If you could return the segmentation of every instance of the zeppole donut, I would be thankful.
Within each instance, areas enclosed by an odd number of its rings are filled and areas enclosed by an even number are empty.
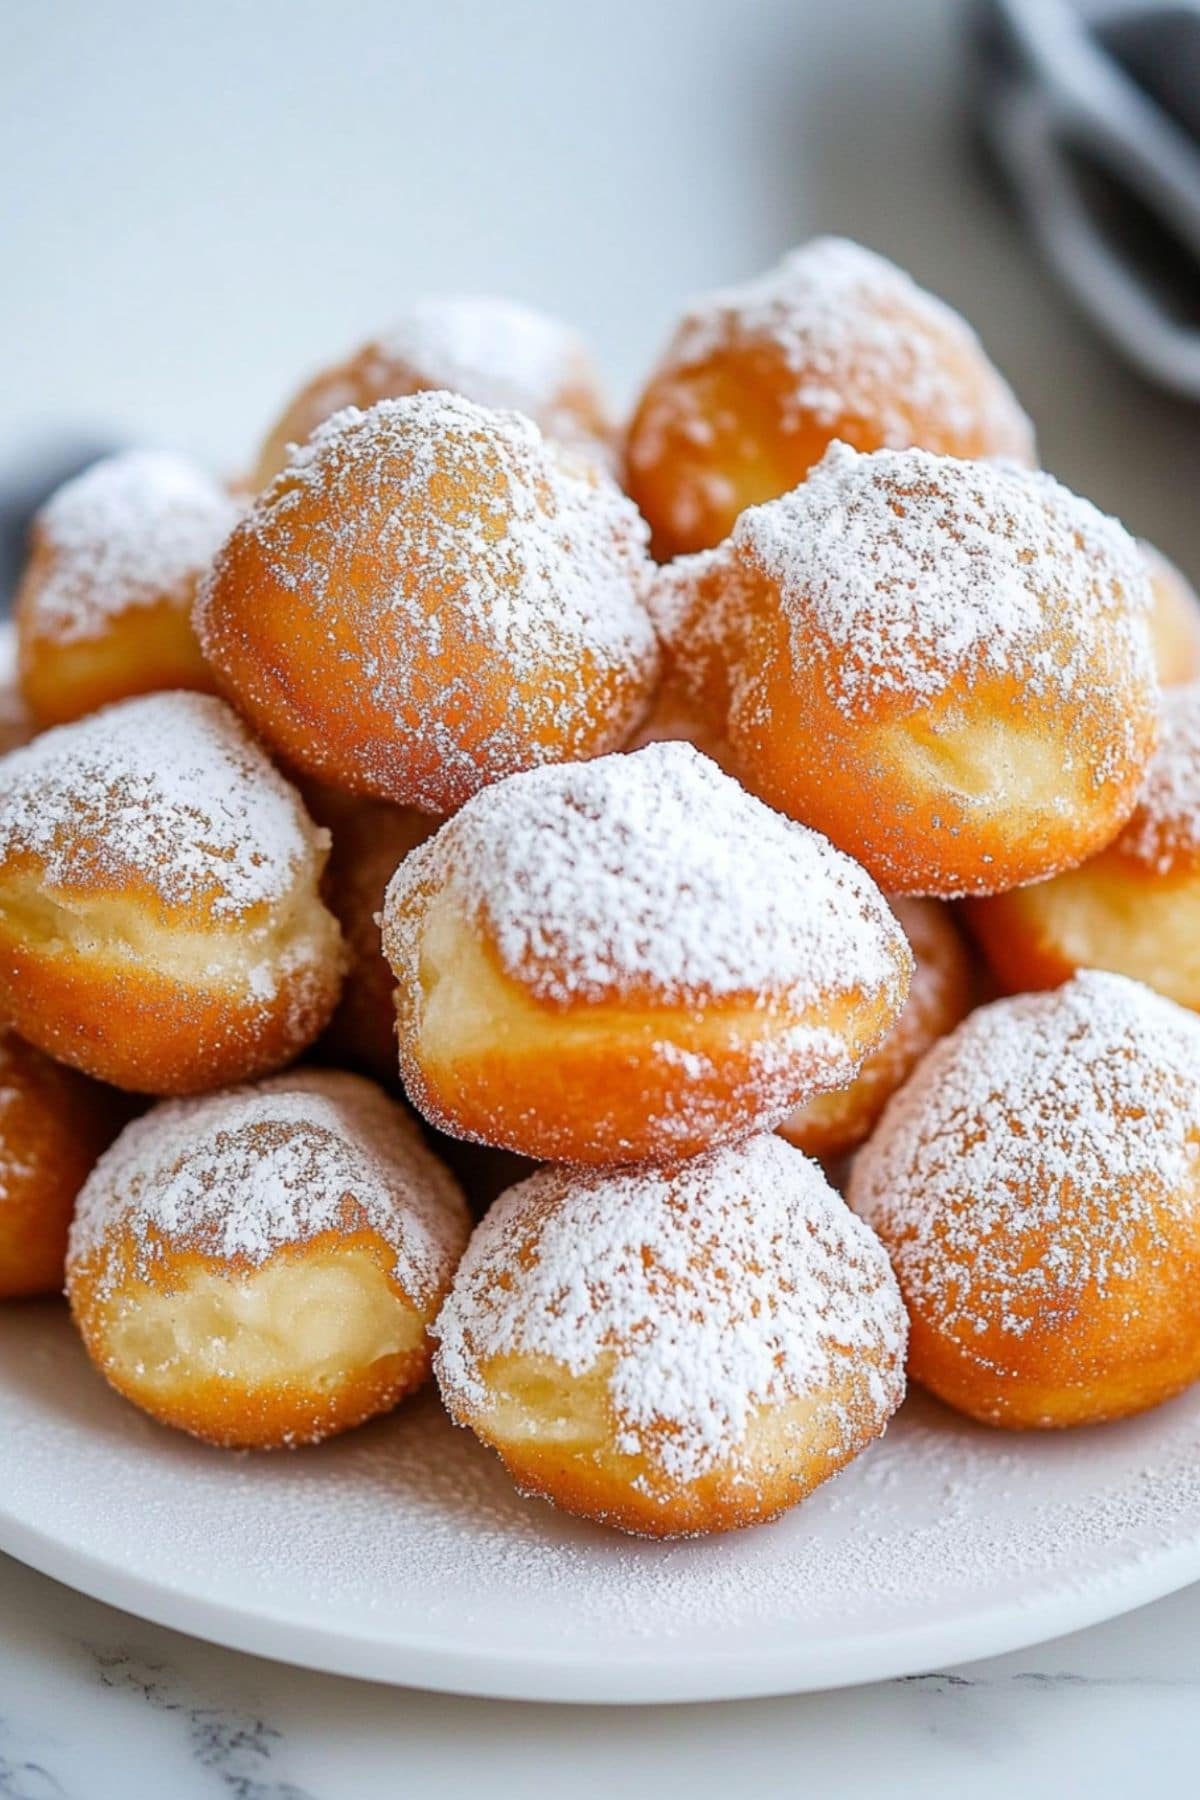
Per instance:
[[[654,613],[667,637],[668,675],[729,739],[735,772],[770,804],[822,831],[895,894],[996,893],[1078,864],[1111,840],[1131,811],[1157,732],[1158,697],[1149,636],[1149,584],[1137,548],[1120,525],[1043,474],[908,451],[861,455],[838,443],[794,493],[743,514],[726,546],[688,560],[660,585]]]
[[[43,726],[72,720],[111,702],[147,692],[181,688],[211,690],[212,684],[189,619],[198,580],[242,510],[210,474],[184,457],[157,451],[134,451],[107,457],[59,489],[39,512],[33,526],[30,554],[16,600],[22,691],[37,722]]]
[[[395,972],[400,1069],[410,1097],[438,1129],[534,1157],[584,1163],[672,1160],[777,1123],[812,1094],[845,1084],[895,1021],[907,992],[912,960],[903,933],[869,877],[822,838],[772,813],[691,747],[675,741],[592,762],[530,772],[483,791],[404,860],[389,889],[383,917],[383,946]]]
[[[214,1444],[264,1449],[313,1443],[388,1410],[426,1379],[430,1362],[429,1328],[466,1241],[469,1219],[460,1193],[402,1108],[363,1077],[305,1069],[254,1086],[160,1105],[128,1127],[85,1183],[70,1240],[67,1292],[89,1356],[115,1389],[155,1418]]]
[[[919,446],[938,453],[969,458],[1002,457],[1031,465],[1036,455],[1031,425],[966,322],[885,259],[845,239],[823,237],[793,252],[776,268],[747,284],[700,299],[688,311],[641,397],[627,436],[626,485],[652,527],[655,552],[663,559],[714,546],[727,537],[742,510],[790,491],[838,438],[861,451]]]
[[[436,1373],[449,1413],[498,1452],[519,1488],[590,1519],[657,1539],[719,1531],[765,1522],[799,1501],[881,1435],[904,1393],[905,1313],[883,1248],[827,1184],[816,1165],[774,1136],[759,1136],[668,1167],[590,1171],[547,1167],[501,1197],[477,1227],[436,1325]]]
[[[0,1301],[61,1292],[68,1230],[78,1193],[93,1164],[129,1116],[125,1099],[50,1060],[8,1030],[0,1030]]]
[[[313,1041],[333,1010],[341,980],[341,934],[317,892],[329,842],[231,710],[215,697],[177,692],[134,699],[48,732],[0,761],[0,1016],[46,1053],[117,1086],[156,1094],[195,1091],[280,1067]]]
[[[367,343],[346,360],[318,373],[289,403],[259,454],[257,485],[263,488],[285,467],[291,448],[306,441],[330,416],[350,405],[365,411],[382,400],[400,398],[425,390],[446,390],[486,407],[520,412],[535,421],[547,437],[605,461],[608,457],[613,430],[591,355],[578,333],[553,317],[518,303],[489,296],[428,297],[413,304],[385,333]]]
[[[1151,631],[1159,681],[1164,688],[1200,680],[1200,597],[1178,568],[1153,546],[1142,539],[1138,545],[1148,566],[1152,597]]]
[[[1200,684],[1168,690],[1163,697],[1162,735],[1131,818],[1113,843],[1085,864],[1048,881],[971,904],[969,921],[1001,986],[1010,991],[1054,987],[1082,966],[1108,969],[1140,980],[1181,1004],[1200,1011]]]
[[[1200,1020],[1135,981],[1088,970],[1055,992],[1003,1000],[981,1009],[933,1048],[892,1102],[850,1172],[849,1202],[878,1232],[891,1257],[911,1318],[909,1374],[949,1404],[985,1422],[1016,1429],[1071,1426],[1118,1418],[1156,1405],[1200,1378],[1200,1315],[1194,1302],[1200,1277]]]
[[[857,1076],[848,1086],[820,1094],[792,1112],[779,1128],[781,1135],[802,1151],[823,1158],[835,1158],[851,1152],[869,1136],[890,1096],[904,1083],[930,1047],[963,1019],[971,1006],[972,976],[968,955],[948,909],[934,900],[898,898],[891,903],[914,954],[914,971],[907,1001],[893,1028],[864,1061]]]
[[[333,1061],[344,1061],[383,1081],[395,1081],[397,1074],[395,980],[383,952],[378,918],[384,903],[387,886],[405,856],[434,832],[437,822],[417,812],[374,801],[322,796],[324,804],[316,809],[331,831],[332,845],[325,888],[327,903],[342,927],[347,953],[347,969],[339,1003],[322,1039],[323,1050]]]
[[[600,754],[626,743],[652,700],[658,669],[657,639],[642,597],[650,570],[643,522],[608,477],[544,440],[533,423],[515,414],[490,411],[447,393],[429,392],[338,414],[321,426],[229,537],[197,601],[199,638],[223,686],[270,744],[296,769],[327,784],[437,814],[451,812],[480,787],[524,768]]]

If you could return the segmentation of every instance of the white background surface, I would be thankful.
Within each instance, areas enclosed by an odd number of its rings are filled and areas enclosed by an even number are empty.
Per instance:
[[[65,430],[91,429],[179,444],[233,463],[245,457],[302,374],[352,346],[416,293],[471,288],[505,292],[563,312],[591,335],[621,397],[631,395],[686,295],[757,270],[815,229],[845,231],[896,257],[968,313],[1036,417],[1046,464],[1194,567],[1200,567],[1200,511],[1193,503],[1197,412],[1161,401],[1117,366],[1060,302],[963,150],[957,0],[444,0],[66,1],[43,7],[3,0],[0,29],[0,463]]]
[[[481,286],[540,302],[577,320],[593,337],[621,396],[629,395],[684,294],[752,271],[815,229],[843,229],[894,255],[970,314],[1035,415],[1048,465],[1200,571],[1196,413],[1157,399],[1115,365],[1057,299],[962,150],[955,47],[959,7],[946,0],[620,0],[591,7],[543,0],[174,5],[0,3],[0,468],[23,469],[66,433],[179,443],[235,466],[303,372],[352,344],[416,292]],[[125,1621],[13,1566],[0,1568],[0,1794],[21,1800],[237,1794],[247,1800],[338,1800],[349,1795],[649,1791],[668,1781],[685,1793],[961,1794],[1187,1789],[1199,1734],[1200,1595],[1185,1595],[1081,1638],[969,1673],[839,1696],[673,1712],[583,1714],[406,1696],[273,1669]]]

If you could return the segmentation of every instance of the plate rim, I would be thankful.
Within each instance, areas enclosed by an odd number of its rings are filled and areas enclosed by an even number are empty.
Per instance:
[[[209,1598],[118,1566],[21,1521],[0,1504],[0,1550],[43,1575],[132,1617],[228,1649],[315,1672],[388,1685],[473,1698],[546,1704],[623,1705],[692,1704],[816,1693],[905,1679],[1036,1646],[1118,1617],[1200,1581],[1200,1533],[1082,1581],[976,1611],[964,1618],[869,1632],[805,1652],[791,1645],[732,1654],[664,1657],[661,1646],[594,1659],[561,1650],[545,1655],[466,1650],[437,1635],[355,1630]]]

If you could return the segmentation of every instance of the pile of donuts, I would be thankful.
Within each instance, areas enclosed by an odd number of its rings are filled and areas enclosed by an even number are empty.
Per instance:
[[[390,1410],[434,1374],[449,1415],[498,1453],[518,1487],[586,1518],[659,1538],[764,1522],[807,1496],[882,1434],[911,1379],[969,1418],[1013,1430],[1095,1424],[1156,1406],[1200,1375],[1200,601],[1165,559],[1038,467],[1031,424],[966,323],[885,260],[845,240],[816,239],[760,278],[692,305],[620,432],[576,333],[526,308],[490,299],[431,300],[301,390],[268,436],[252,478],[226,484],[185,458],[148,449],[107,458],[56,492],[37,517],[16,608],[17,667],[0,717],[0,1296],[65,1293],[89,1359],[129,1402],[212,1445],[259,1449],[312,1444]]]

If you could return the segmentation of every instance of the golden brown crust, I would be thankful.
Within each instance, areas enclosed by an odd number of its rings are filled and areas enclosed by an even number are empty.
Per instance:
[[[649,572],[642,521],[610,480],[588,464],[567,459],[528,421],[437,392],[336,415],[295,457],[228,541],[199,597],[196,616],[202,645],[224,689],[292,767],[333,786],[436,814],[451,812],[480,787],[520,769],[604,753],[626,741],[650,702],[657,679],[658,646],[641,595]]]
[[[0,1300],[61,1292],[68,1228],[78,1192],[96,1160],[128,1118],[127,1101],[52,1062],[10,1031],[0,1032]]]
[[[338,926],[318,897],[327,844],[298,799],[223,703],[207,697],[180,693],[139,698],[45,734],[0,763],[0,1008],[31,1043],[86,1073],[137,1092],[180,1093],[204,1090],[281,1066],[310,1044],[330,1016],[341,984],[342,951]]]
[[[836,439],[863,451],[911,445],[962,458],[999,457],[1034,462],[1033,432],[1010,391],[963,322],[883,259],[841,240],[817,239],[747,288],[699,302],[644,391],[629,427],[625,453],[626,483],[652,527],[654,550],[661,560],[718,545],[729,534],[739,513],[794,488]]]
[[[800,1503],[858,1456],[881,1433],[870,1398],[871,1372],[865,1367],[839,1391],[827,1393],[796,1413],[774,1443],[770,1415],[756,1421],[759,1453],[751,1479],[741,1461],[711,1470],[666,1494],[644,1457],[591,1447],[575,1452],[548,1439],[540,1444],[535,1437],[506,1440],[495,1435],[487,1419],[464,1418],[484,1443],[496,1451],[517,1488],[577,1516],[636,1536],[661,1540],[713,1535],[769,1523]],[[857,1437],[849,1438],[843,1425],[847,1413],[862,1421]]]
[[[166,452],[133,451],[106,458],[57,491],[35,519],[29,554],[15,602],[22,693],[39,727],[62,724],[134,695],[176,689],[210,692],[215,688],[189,620],[198,580],[240,510],[225,489],[200,467]]]
[[[21,626],[21,689],[38,727],[52,726],[80,718],[111,703],[141,694],[177,689],[214,693],[216,684],[201,653],[189,620],[195,587],[179,600],[169,600],[113,618],[103,639],[71,645],[41,638],[26,626]],[[36,549],[24,581],[34,580],[38,557]],[[22,618],[21,599],[18,595],[18,620]]]
[[[891,1103],[850,1173],[848,1200],[878,1232],[891,1256],[911,1317],[909,1374],[948,1403],[987,1423],[1014,1429],[1048,1429],[1116,1419],[1158,1404],[1200,1378],[1200,1327],[1192,1299],[1200,1272],[1200,1171],[1195,1152],[1200,1103],[1200,1024],[1190,1015],[1131,981],[1089,970],[1056,992],[1000,1001],[980,1011],[934,1049]]]
[[[501,1197],[476,1230],[437,1322],[436,1374],[450,1414],[498,1452],[519,1487],[582,1516],[637,1534],[662,1538],[728,1530],[766,1521],[800,1500],[878,1436],[901,1396],[906,1323],[895,1282],[880,1244],[845,1208],[813,1163],[768,1135],[663,1169],[633,1168],[609,1172],[547,1168]]]
[[[996,893],[1070,868],[1106,846],[1130,815],[1157,736],[1157,693],[1148,635],[1148,583],[1136,548],[1120,526],[1045,476],[908,452],[861,457],[835,444],[807,482],[790,495],[743,515],[727,545],[683,562],[659,580],[651,600],[666,643],[667,690],[679,685],[706,725],[729,742],[732,767],[750,789],[782,811],[815,827],[860,861],[889,893],[944,896]]]
[[[867,1058],[850,1086],[818,1096],[791,1114],[779,1128],[781,1135],[798,1148],[821,1159],[843,1157],[868,1138],[891,1095],[905,1082],[927,1050],[965,1017],[972,1003],[973,980],[969,957],[948,908],[936,901],[898,898],[891,903],[912,947],[916,966],[907,1002],[891,1031]]]
[[[1141,980],[1183,1005],[1200,1010],[1200,684],[1169,689],[1163,695],[1162,734],[1132,814],[1117,837],[1088,862],[1053,879],[969,905],[966,916],[999,983],[1008,992],[1056,986],[1081,967],[1103,968]]]
[[[911,960],[902,932],[872,884],[824,841],[768,812],[688,745],[666,742],[588,764],[531,772],[482,793],[406,860],[390,888],[384,914],[384,946],[395,973],[400,1069],[409,1095],[437,1128],[534,1157],[589,1163],[673,1160],[777,1121],[802,1099],[844,1081],[895,1020],[907,991]]]
[[[512,302],[465,296],[419,302],[400,319],[392,333],[366,343],[345,360],[319,372],[291,399],[262,447],[255,485],[265,487],[286,465],[290,448],[307,440],[332,414],[351,406],[365,410],[386,399],[395,399],[430,390],[450,390],[482,405],[515,409],[530,416],[548,436],[606,457],[614,432],[590,357],[578,336],[558,322]]]
[[[213,1443],[261,1448],[313,1442],[389,1408],[426,1378],[430,1360],[428,1331],[467,1240],[468,1220],[462,1195],[402,1107],[367,1080],[341,1072],[304,1069],[261,1084],[154,1108],[126,1130],[93,1171],[79,1198],[67,1263],[69,1297],[89,1355],[114,1387],[154,1417]]]
[[[324,885],[327,903],[341,925],[349,962],[338,1006],[323,1035],[322,1044],[330,1059],[358,1067],[384,1082],[396,1080],[395,980],[383,952],[379,923],[388,884],[406,855],[435,831],[439,822],[409,809],[341,796],[325,796],[322,814],[331,831],[333,843]]]
[[[0,897],[0,1002],[14,1027],[46,1054],[116,1088],[153,1095],[201,1093],[283,1067],[314,1041],[334,1010],[340,989],[341,948],[335,923],[325,915],[318,943],[307,942],[305,959],[292,968],[282,967],[268,997],[256,996],[237,972],[227,983],[177,978],[105,950],[57,949],[27,937],[18,921],[6,918]],[[215,962],[223,946],[213,932],[206,948]],[[225,934],[236,958],[239,949],[237,933]]]
[[[698,1007],[580,1005],[566,1010],[538,1003],[499,970],[487,949],[461,939],[457,952],[476,982],[472,999],[485,997],[496,1035],[491,1042],[441,1044],[415,1027],[413,1010],[401,988],[396,993],[400,1069],[406,1092],[425,1117],[441,1131],[541,1160],[567,1161],[583,1165],[675,1160],[737,1138],[788,1109],[790,1094],[819,1091],[875,1044],[896,1015],[892,993],[855,991],[813,1015],[778,1011],[773,1018],[755,1007],[711,1000]],[[805,1053],[795,1039],[832,1033],[837,1045]]]

